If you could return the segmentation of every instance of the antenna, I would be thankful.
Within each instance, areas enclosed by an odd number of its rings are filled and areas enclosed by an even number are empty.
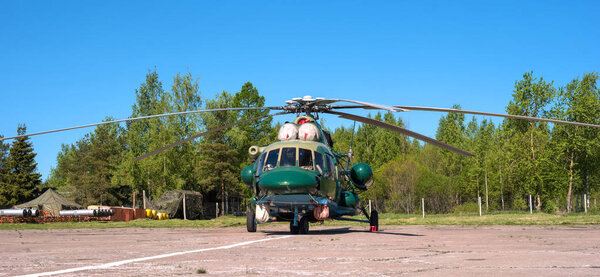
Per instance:
[[[348,154],[347,169],[350,167],[352,157],[353,153],[352,151],[353,141],[355,129],[356,121],[353,121],[353,127],[352,131],[351,142]]]

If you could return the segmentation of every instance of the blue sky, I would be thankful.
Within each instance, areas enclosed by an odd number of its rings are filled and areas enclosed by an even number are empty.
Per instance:
[[[101,121],[107,116],[127,118],[135,101],[134,91],[144,80],[149,69],[157,69],[165,89],[169,89],[176,72],[189,72],[198,77],[202,96],[211,97],[224,90],[235,94],[245,81],[251,81],[267,99],[267,105],[282,105],[285,100],[306,95],[330,98],[346,98],[384,104],[448,107],[458,104],[467,109],[502,113],[510,100],[514,83],[524,72],[532,71],[559,86],[586,73],[600,71],[600,1],[326,1],[116,1],[2,1],[0,11],[0,135],[13,136],[19,123],[26,123],[29,133]],[[47,178],[62,143],[73,143],[92,129],[31,137],[37,156],[39,171]],[[441,114],[424,112],[401,113],[409,129],[433,137]],[[331,117],[325,117],[328,126],[351,125]]]

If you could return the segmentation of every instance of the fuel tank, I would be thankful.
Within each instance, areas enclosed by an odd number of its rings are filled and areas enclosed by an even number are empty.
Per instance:
[[[311,171],[295,167],[278,167],[271,170],[261,173],[258,180],[259,189],[269,194],[301,194],[306,193],[313,194],[317,192],[318,183],[317,174],[315,171]]]

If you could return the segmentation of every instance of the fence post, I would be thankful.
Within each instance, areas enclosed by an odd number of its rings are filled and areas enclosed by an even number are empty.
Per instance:
[[[584,194],[584,210],[587,215],[587,194]]]
[[[481,196],[478,196],[478,202],[479,212],[479,216],[482,216],[481,201]]]
[[[371,200],[369,200],[369,214],[373,213],[372,212]]]
[[[219,214],[219,204],[220,203],[216,202],[216,218],[218,218]]]
[[[146,209],[146,197],[145,190],[141,191],[143,192],[143,208]]]
[[[532,196],[530,193],[529,198],[529,202],[530,214],[532,214]]]
[[[187,220],[186,205],[186,196],[184,192],[183,197],[183,216],[184,220]]]
[[[426,217],[425,216],[424,202],[424,198],[422,198],[422,218]]]

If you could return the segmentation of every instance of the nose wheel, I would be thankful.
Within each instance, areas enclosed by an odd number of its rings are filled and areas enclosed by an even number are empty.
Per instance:
[[[295,227],[294,225],[294,221],[290,221],[290,233],[293,234],[307,234],[309,230],[309,220],[307,216],[303,216],[296,225]]]

